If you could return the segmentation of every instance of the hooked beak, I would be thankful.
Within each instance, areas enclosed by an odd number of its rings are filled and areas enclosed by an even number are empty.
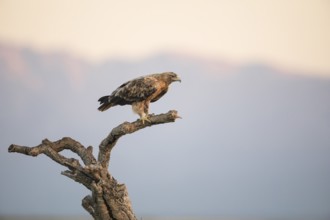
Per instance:
[[[178,81],[181,83],[181,78],[177,77],[175,78],[173,78],[173,82]]]

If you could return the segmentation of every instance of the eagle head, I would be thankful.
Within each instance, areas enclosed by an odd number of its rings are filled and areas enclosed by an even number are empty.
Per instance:
[[[170,83],[178,81],[181,82],[181,79],[180,78],[176,73],[172,72],[166,72],[161,74],[163,75],[163,76],[166,82],[167,81],[170,85]]]

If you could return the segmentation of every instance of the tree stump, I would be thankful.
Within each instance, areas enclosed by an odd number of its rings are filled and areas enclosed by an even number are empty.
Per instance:
[[[22,146],[11,144],[8,149],[8,152],[14,152],[36,157],[37,155],[44,154],[56,162],[68,168],[69,169],[60,173],[83,185],[92,192],[82,199],[82,207],[96,220],[137,220],[131,205],[126,186],[117,182],[117,180],[109,173],[108,168],[110,161],[111,152],[120,137],[124,135],[129,134],[150,126],[166,123],[173,122],[179,117],[176,110],[172,110],[167,113],[156,115],[150,115],[148,119],[151,121],[143,123],[139,120],[130,123],[125,122],[112,129],[108,136],[99,144],[99,152],[97,160],[93,155],[93,146],[85,147],[77,141],[69,137],[64,137],[59,140],[54,142],[44,139],[41,144],[33,147]],[[76,158],[67,158],[59,153],[63,150],[69,150],[78,155],[84,163],[83,166]]]

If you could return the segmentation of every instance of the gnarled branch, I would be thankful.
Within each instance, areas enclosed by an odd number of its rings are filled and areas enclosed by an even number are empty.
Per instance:
[[[149,122],[142,123],[139,119],[134,122],[125,122],[112,129],[109,135],[100,143],[98,159],[96,160],[92,152],[93,148],[90,146],[86,148],[77,141],[69,137],[65,137],[59,140],[54,142],[44,139],[41,144],[33,147],[22,146],[13,144],[8,147],[8,152],[14,152],[36,157],[43,153],[56,162],[68,168],[69,169],[60,173],[82,184],[93,193],[85,197],[82,201],[82,205],[86,211],[90,213],[94,219],[101,220],[107,219],[108,220],[137,220],[132,209],[125,184],[119,184],[111,175],[108,170],[111,151],[120,137],[150,126],[166,123],[173,122],[179,117],[175,109],[164,114],[154,115],[149,115]],[[81,165],[78,159],[72,158],[67,158],[59,153],[64,150],[69,150],[78,155],[86,166]]]
[[[96,160],[92,153],[92,148],[90,145],[87,149],[77,141],[69,137],[64,137],[58,141],[52,142],[45,138],[40,145],[33,147],[22,146],[13,144],[8,147],[8,152],[13,152],[20,153],[31,156],[37,156],[40,154],[44,154],[62,165],[67,166],[64,164],[69,161],[64,162],[66,158],[58,154],[60,152],[64,150],[70,150],[75,153],[81,158],[85,165],[94,164],[96,163]]]

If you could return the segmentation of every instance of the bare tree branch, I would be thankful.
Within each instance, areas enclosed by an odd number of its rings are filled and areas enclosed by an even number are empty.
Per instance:
[[[61,140],[64,140],[68,138],[64,138],[54,143],[45,138],[40,145],[34,147],[30,147],[15,145],[11,144],[8,150],[10,152],[15,152],[25,154],[31,156],[37,156],[40,154],[44,154],[46,155],[56,162],[71,169],[76,169],[81,171],[82,167],[77,159],[71,158],[67,158],[57,153],[65,149],[75,148],[62,143],[66,142]]]
[[[144,128],[155,125],[160,124],[168,123],[170,122],[174,122],[177,118],[181,118],[182,117],[178,116],[177,111],[173,110],[172,110],[168,112],[168,113],[156,115],[149,115],[149,118],[148,118],[150,122],[146,122],[143,124],[141,120],[135,120],[137,121],[131,123],[127,122],[125,122],[114,128],[112,130],[108,136],[100,143],[99,148],[98,162],[103,166],[101,167],[108,167],[109,165],[111,151],[117,142],[119,138],[123,136],[124,135],[132,133]]]
[[[45,154],[50,157],[50,158],[63,165],[64,165],[61,160],[56,153],[58,153],[66,149],[66,150],[70,150],[80,156],[85,165],[94,164],[96,163],[96,159],[94,157],[92,153],[92,148],[90,145],[87,149],[77,141],[69,137],[65,137],[55,142],[52,142],[47,139],[44,139],[40,145],[34,147],[30,147],[15,145],[13,144],[9,146],[8,152],[15,152],[25,154],[31,156],[37,156],[40,154]]]

